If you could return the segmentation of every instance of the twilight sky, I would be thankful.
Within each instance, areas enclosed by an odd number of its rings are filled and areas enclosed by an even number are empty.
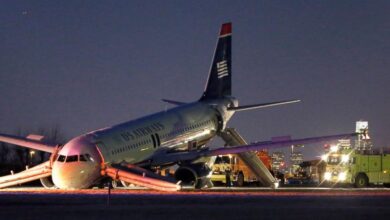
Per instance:
[[[290,135],[297,138],[353,132],[356,120],[363,119],[369,121],[371,135],[377,147],[390,146],[390,1],[337,1],[277,1],[50,1],[5,1],[0,2],[0,133],[13,133],[19,128],[24,130],[59,125],[63,133],[70,138],[82,133],[108,126],[172,107],[159,100],[164,98],[186,101],[193,101],[199,98],[204,88],[220,25],[225,22],[233,21],[233,94],[244,104],[300,98],[301,103],[255,111],[239,112],[234,116],[229,125],[237,128],[248,141],[267,140],[273,136]],[[305,149],[310,156],[322,154],[322,147]]]

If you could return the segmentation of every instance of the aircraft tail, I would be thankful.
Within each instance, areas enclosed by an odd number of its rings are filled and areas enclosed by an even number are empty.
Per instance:
[[[232,87],[232,64],[231,57],[232,51],[231,47],[232,39],[232,23],[224,23],[221,27],[214,55],[205,89],[202,96],[199,101],[212,100],[232,96],[231,85]],[[300,102],[300,100],[285,100],[287,101],[282,101],[256,104],[241,106],[230,106],[226,109],[231,112],[250,110],[254,109],[270,107],[293,103]]]
[[[213,60],[211,65],[209,74],[205,89],[202,96],[200,100],[206,100],[222,98],[227,96],[231,96],[231,77],[232,71],[231,66],[231,51],[232,29],[232,23],[224,23],[221,27],[217,44],[214,54]]]

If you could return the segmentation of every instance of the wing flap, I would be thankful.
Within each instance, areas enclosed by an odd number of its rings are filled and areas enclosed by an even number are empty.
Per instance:
[[[55,151],[55,145],[52,145],[48,144],[35,140],[32,139],[15,136],[4,134],[0,134],[0,141],[3,142],[29,148],[41,151],[52,153]]]
[[[0,177],[0,188],[4,188],[21,184],[33,181],[42,178],[46,177],[51,176],[50,160],[46,162],[41,164],[21,172],[16,174]]]

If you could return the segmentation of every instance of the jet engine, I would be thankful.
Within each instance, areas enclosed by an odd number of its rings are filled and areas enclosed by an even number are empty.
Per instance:
[[[40,179],[40,181],[44,188],[48,189],[52,189],[56,188],[55,184],[54,184],[52,179],[50,175],[49,177],[45,177]]]
[[[190,164],[192,163],[189,164],[184,164],[179,167],[176,171],[174,175],[175,179],[179,181],[181,181],[182,186],[192,186],[198,189],[206,187],[211,188],[213,185],[210,179],[211,169],[204,163],[196,163]]]

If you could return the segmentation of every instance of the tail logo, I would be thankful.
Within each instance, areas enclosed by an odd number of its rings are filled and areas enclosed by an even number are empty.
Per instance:
[[[218,77],[219,79],[229,75],[228,70],[228,68],[226,60],[224,60],[222,61],[217,63],[217,67]]]

